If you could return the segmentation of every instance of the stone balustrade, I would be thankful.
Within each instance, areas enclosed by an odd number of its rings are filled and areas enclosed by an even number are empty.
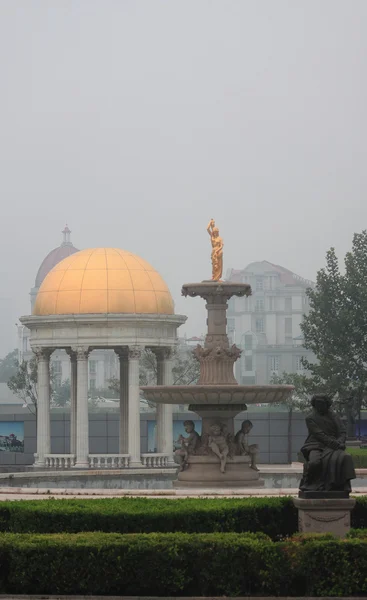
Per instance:
[[[146,453],[141,455],[141,459],[143,467],[152,468],[167,467],[168,465],[169,455],[162,453]]]
[[[72,468],[75,464],[75,455],[71,454],[45,454],[45,464],[46,468]]]
[[[99,469],[104,469],[125,468],[129,467],[130,458],[130,454],[89,454],[89,462],[90,468]]]

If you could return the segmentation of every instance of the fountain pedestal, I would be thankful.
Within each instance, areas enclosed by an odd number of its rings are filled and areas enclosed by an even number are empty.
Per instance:
[[[202,432],[200,442],[196,433],[195,444],[190,442],[190,435],[182,442],[185,456],[178,479],[174,484],[177,487],[211,488],[216,487],[259,487],[263,485],[258,471],[250,466],[255,450],[250,444],[251,453],[246,451],[246,444],[241,446],[238,439],[235,440],[234,417],[247,409],[247,404],[280,402],[286,400],[293,390],[293,386],[282,385],[250,386],[239,386],[234,376],[234,364],[241,354],[241,350],[233,344],[230,348],[226,330],[226,313],[228,300],[233,296],[247,296],[252,293],[249,284],[211,281],[201,283],[184,285],[181,292],[185,296],[200,296],[206,300],[208,330],[203,347],[198,345],[193,352],[200,363],[200,377],[197,385],[183,386],[147,386],[142,389],[147,400],[157,403],[180,404],[189,405],[190,409],[202,418]]]

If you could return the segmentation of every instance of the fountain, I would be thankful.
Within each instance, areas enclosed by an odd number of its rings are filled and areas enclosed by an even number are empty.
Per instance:
[[[212,280],[199,283],[184,284],[181,291],[184,296],[195,297],[199,296],[205,300],[208,313],[207,322],[208,329],[203,348],[199,344],[193,352],[200,363],[200,377],[197,385],[153,386],[142,387],[146,399],[156,403],[189,405],[189,409],[202,417],[202,433],[201,437],[195,432],[192,421],[187,421],[188,438],[181,437],[182,449],[175,453],[181,466],[174,487],[194,487],[201,488],[224,487],[259,487],[264,484],[256,464],[257,446],[249,444],[248,435],[251,425],[250,421],[245,421],[241,430],[235,435],[234,428],[234,417],[247,409],[248,404],[272,403],[285,401],[293,391],[293,386],[285,385],[239,385],[234,376],[234,364],[241,354],[241,350],[235,345],[230,346],[226,331],[226,314],[228,300],[234,296],[251,296],[251,286],[245,283],[221,282],[222,271],[223,243],[214,221],[212,219],[207,228],[212,244]]]

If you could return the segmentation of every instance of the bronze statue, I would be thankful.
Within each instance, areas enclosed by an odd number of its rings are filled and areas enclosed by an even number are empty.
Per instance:
[[[223,241],[219,234],[219,229],[215,226],[215,222],[212,218],[207,226],[207,230],[211,238],[212,250],[211,254],[212,268],[212,280],[217,281],[221,281],[223,270]]]
[[[305,459],[304,471],[300,486],[300,492],[327,492],[336,491],[349,493],[351,489],[350,481],[356,477],[352,457],[345,452],[346,444],[346,429],[341,419],[335,413],[330,410],[332,401],[326,394],[313,395],[311,402],[314,411],[305,418],[309,434],[301,451]]]
[[[256,460],[258,451],[258,445],[248,443],[248,436],[253,426],[252,422],[250,420],[246,420],[242,422],[241,429],[237,433],[235,437],[236,451],[236,455],[246,455],[251,458],[251,462],[250,467],[256,471],[259,471],[256,464]]]

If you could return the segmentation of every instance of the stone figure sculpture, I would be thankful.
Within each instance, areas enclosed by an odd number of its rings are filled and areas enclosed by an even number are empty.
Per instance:
[[[197,449],[199,448],[201,439],[199,434],[195,430],[195,423],[191,420],[186,420],[184,423],[186,433],[188,433],[188,438],[181,435],[179,436],[178,443],[181,443],[181,448],[175,451],[175,460],[180,466],[180,471],[182,471],[188,467],[187,459],[190,454],[195,454]]]
[[[304,471],[300,486],[300,492],[344,492],[349,494],[351,490],[351,480],[356,477],[352,457],[345,452],[346,444],[346,429],[341,419],[335,413],[330,410],[332,403],[331,399],[325,394],[313,395],[311,402],[314,411],[305,418],[309,434],[301,451],[305,459]]]
[[[241,429],[237,433],[235,437],[236,453],[238,455],[247,455],[251,458],[251,462],[250,467],[258,472],[259,470],[257,467],[256,462],[258,450],[258,445],[254,444],[249,444],[248,440],[248,436],[253,426],[252,422],[250,420],[246,420],[242,422]]]
[[[220,424],[214,424],[210,426],[210,431],[208,441],[208,446],[213,453],[220,459],[220,470],[223,474],[225,471],[227,457],[229,453],[229,449],[226,437],[223,433],[222,428]]]
[[[219,229],[215,226],[215,222],[212,218],[207,226],[207,230],[209,234],[211,239],[212,249],[211,255],[212,267],[212,280],[216,281],[220,281],[222,276],[223,268],[223,241],[219,234]]]

